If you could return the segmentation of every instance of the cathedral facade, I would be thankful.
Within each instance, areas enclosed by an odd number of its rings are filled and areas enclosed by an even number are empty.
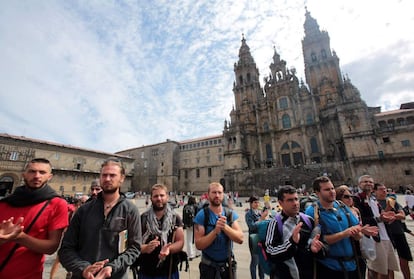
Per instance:
[[[405,108],[392,112],[381,113],[379,107],[368,107],[362,99],[358,90],[351,82],[349,78],[342,75],[338,56],[331,50],[329,34],[325,31],[321,31],[316,20],[307,11],[304,25],[305,35],[302,42],[306,83],[297,79],[295,70],[286,68],[286,63],[275,50],[270,68],[270,75],[264,78],[264,88],[259,84],[259,73],[244,37],[239,52],[239,59],[234,66],[235,80],[233,86],[235,105],[230,114],[230,122],[225,124],[223,135],[225,144],[224,159],[224,177],[231,189],[241,189],[245,191],[270,188],[275,189],[282,185],[289,184],[304,188],[310,188],[312,179],[319,175],[329,175],[336,185],[344,184],[355,185],[358,177],[363,174],[371,174],[377,181],[381,181],[394,188],[413,183],[414,150],[411,144],[413,140],[413,106],[408,103]]]
[[[176,142],[170,152],[173,156],[166,160],[166,156],[153,151],[171,142],[136,148],[119,152],[119,154],[147,162],[140,162],[135,166],[136,182],[132,184],[148,190],[153,182],[171,181],[170,189],[180,192],[204,192],[211,181],[220,181],[228,191],[237,191],[243,194],[261,194],[267,189],[276,190],[279,186],[289,184],[298,188],[309,189],[314,178],[321,175],[329,175],[336,185],[344,184],[355,185],[358,177],[363,174],[370,174],[378,181],[384,182],[389,187],[409,186],[413,183],[414,159],[414,132],[414,104],[405,104],[398,110],[381,113],[380,107],[368,107],[361,97],[360,93],[348,77],[342,75],[337,54],[331,50],[329,34],[325,31],[321,31],[316,20],[307,11],[304,26],[305,35],[302,42],[306,82],[299,80],[294,69],[287,69],[287,64],[275,50],[270,66],[270,74],[264,78],[264,87],[260,83],[259,71],[244,37],[241,42],[238,61],[234,65],[234,106],[230,114],[230,120],[226,121],[221,135]],[[173,162],[178,165],[168,167],[171,171],[167,175],[163,170]],[[152,172],[148,166],[149,162],[155,162]],[[150,154],[141,158],[135,154]]]

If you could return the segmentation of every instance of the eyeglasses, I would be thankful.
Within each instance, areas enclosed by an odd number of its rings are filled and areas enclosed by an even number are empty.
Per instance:
[[[350,195],[343,195],[342,198],[348,199],[353,197]]]

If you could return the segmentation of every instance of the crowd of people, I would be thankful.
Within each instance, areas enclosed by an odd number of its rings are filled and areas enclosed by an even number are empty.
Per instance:
[[[238,194],[227,198],[223,185],[216,182],[210,183],[198,202],[194,196],[188,196],[180,214],[169,202],[168,186],[161,184],[153,185],[146,201],[145,211],[141,215],[136,205],[127,200],[120,190],[125,178],[125,170],[118,158],[109,158],[102,164],[99,179],[92,181],[89,195],[80,198],[76,206],[70,206],[48,184],[52,177],[52,167],[48,159],[36,158],[28,163],[22,175],[25,184],[0,201],[0,278],[43,278],[44,255],[59,252],[51,271],[52,279],[60,262],[67,272],[69,278],[128,278],[128,268],[133,269],[135,278],[144,279],[176,279],[180,278],[179,265],[185,257],[191,260],[200,256],[199,271],[200,279],[237,279],[237,260],[234,254],[234,244],[241,244],[245,241],[238,212],[232,208],[237,204]],[[330,179],[324,175],[315,179],[312,186],[314,198],[305,208],[301,208],[300,198],[296,188],[287,185],[279,188],[277,194],[278,205],[274,209],[270,207],[269,195],[265,195],[263,207],[259,197],[251,196],[247,201],[250,206],[245,213],[245,221],[248,228],[248,243],[251,259],[249,271],[251,279],[264,279],[267,273],[271,279],[288,278],[301,279],[326,278],[347,279],[378,278],[394,278],[394,272],[400,270],[405,279],[410,278],[409,262],[413,259],[405,234],[411,232],[403,225],[407,214],[413,218],[414,200],[407,191],[406,205],[399,205],[394,194],[388,192],[385,185],[378,183],[369,175],[363,175],[358,180],[358,192],[344,184],[336,188]],[[374,253],[372,257],[363,252],[369,240],[373,241],[370,247]],[[259,229],[265,225],[263,240],[258,239]],[[266,267],[259,253],[265,253]],[[183,252],[184,245],[187,253]]]

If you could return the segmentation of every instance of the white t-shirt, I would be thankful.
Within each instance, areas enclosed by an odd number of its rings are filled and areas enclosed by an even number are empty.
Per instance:
[[[410,194],[406,195],[405,194],[405,199],[406,203],[410,209],[412,209],[414,205],[414,195]]]
[[[374,197],[370,197],[368,200],[368,202],[373,213],[374,217],[380,217],[380,214],[377,201]],[[387,233],[386,228],[383,222],[378,222],[377,224],[378,226],[380,238],[382,240],[390,240],[390,239]]]

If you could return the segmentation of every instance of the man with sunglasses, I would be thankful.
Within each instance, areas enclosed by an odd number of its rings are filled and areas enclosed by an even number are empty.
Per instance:
[[[362,175],[358,180],[358,185],[361,191],[354,196],[354,204],[359,210],[361,214],[362,224],[365,225],[377,226],[379,231],[378,236],[372,236],[376,242],[376,259],[372,261],[367,260],[368,274],[368,278],[391,278],[388,276],[392,275],[393,271],[398,271],[399,269],[397,261],[391,241],[384,223],[395,221],[395,216],[394,212],[386,212],[382,210],[376,198],[372,194],[374,190],[374,181],[372,177],[368,175]]]

